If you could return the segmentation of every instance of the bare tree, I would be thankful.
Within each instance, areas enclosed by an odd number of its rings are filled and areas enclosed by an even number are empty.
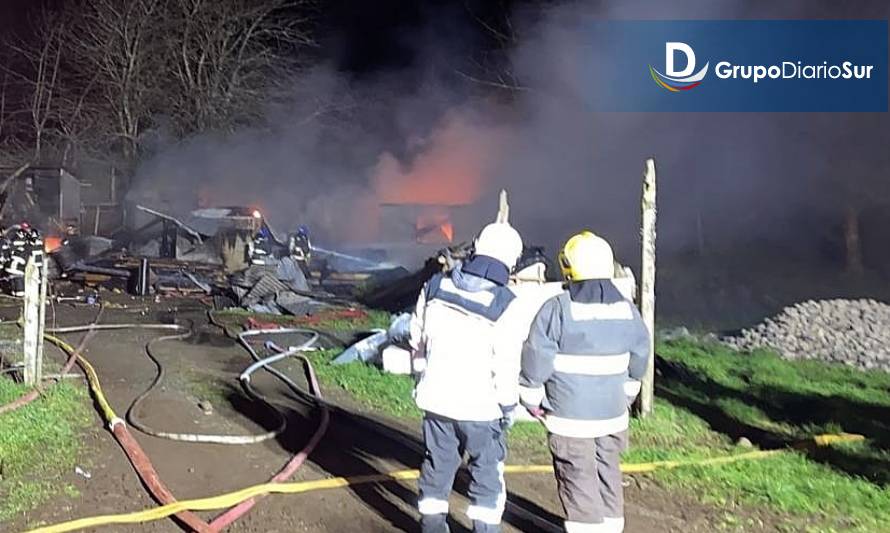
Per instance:
[[[40,37],[42,42],[37,56],[32,61],[35,75],[31,103],[30,115],[35,137],[34,160],[39,162],[42,157],[43,143],[48,123],[53,110],[54,100],[57,93],[62,50],[62,40],[65,28],[63,24],[58,24],[51,22],[45,26],[44,34]]]
[[[0,71],[13,90],[0,92],[0,134],[29,146],[29,162],[52,157],[63,164],[73,163],[77,153],[98,152],[117,158],[125,166],[136,163],[144,133],[166,117],[180,136],[202,131],[230,129],[263,116],[269,104],[292,95],[293,73],[301,66],[302,48],[312,44],[309,28],[312,0],[74,0],[59,11],[43,11],[22,40],[1,43],[10,60],[0,61]]]
[[[2,86],[0,86],[0,140],[4,139],[7,111],[7,92],[9,85],[9,74],[4,72]]]
[[[75,154],[82,153],[88,149],[102,149],[95,141],[102,137],[96,130],[98,125],[102,123],[100,110],[97,110],[89,98],[96,81],[96,76],[92,76],[89,80],[75,91],[69,91],[60,95],[55,106],[58,143],[57,151],[60,165],[65,166],[73,164]]]
[[[510,10],[504,4],[503,0],[499,0],[499,9],[494,10],[496,17],[486,17],[478,14],[465,2],[465,8],[480,27],[488,39],[488,46],[483,47],[469,58],[466,66],[458,69],[457,74],[468,81],[487,88],[505,92],[509,94],[528,90],[514,69],[510,56],[520,41],[520,35],[513,21]]]
[[[138,154],[140,134],[150,121],[152,101],[159,76],[156,60],[160,36],[155,29],[157,15],[161,7],[161,0],[85,0],[73,6],[71,14],[76,21],[70,42],[73,62],[80,73],[93,73],[94,77],[91,87],[98,107],[103,107],[113,136],[112,140],[118,142],[125,160],[132,162]]]
[[[11,77],[23,96],[22,107],[31,133],[32,153],[30,160],[38,163],[44,156],[45,142],[49,132],[60,87],[60,73],[66,28],[59,17],[45,10],[40,12],[33,26],[37,32],[26,41],[5,42],[7,50],[13,55],[9,64],[3,66],[4,80],[3,111],[7,111],[6,84]]]
[[[26,150],[23,146],[19,138],[14,134],[15,126],[14,116],[10,108],[10,102],[13,101],[10,95],[10,77],[12,77],[4,71],[2,85],[0,85],[0,166],[17,166],[30,162],[31,150]],[[0,198],[2,198],[2,192],[0,192]]]
[[[255,118],[263,109],[263,102],[275,98],[298,65],[298,48],[312,44],[306,14],[309,3],[305,0],[229,0],[221,2],[210,0],[184,0],[169,3],[167,60],[178,89],[173,103],[179,125],[184,132],[223,128],[241,120]]]

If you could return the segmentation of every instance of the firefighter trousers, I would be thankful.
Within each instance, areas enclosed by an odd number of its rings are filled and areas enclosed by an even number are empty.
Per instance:
[[[418,483],[419,492],[418,509],[421,515],[421,529],[423,533],[447,533],[449,529],[447,523],[449,497],[456,474],[465,453],[471,479],[468,494],[471,503],[467,510],[467,515],[473,522],[473,531],[479,533],[495,533],[500,531],[500,524],[506,499],[506,493],[503,474],[506,454],[505,436],[499,420],[481,422],[475,421],[456,421],[427,413],[422,424],[425,447],[425,454]]]
[[[566,516],[565,526],[567,533],[622,533],[624,526],[624,507],[622,477],[619,464],[620,454],[627,446],[627,430],[619,433],[596,438],[576,438],[550,434],[548,439],[552,456],[559,497]]]

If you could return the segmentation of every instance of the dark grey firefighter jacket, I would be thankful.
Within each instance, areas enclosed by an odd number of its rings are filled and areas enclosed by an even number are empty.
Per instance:
[[[541,406],[546,412],[544,421],[550,433],[577,438],[594,438],[620,432],[628,428],[628,397],[636,397],[650,356],[649,333],[636,307],[622,296],[610,280],[588,280],[569,284],[566,291],[548,300],[537,314],[523,348],[520,381],[520,398],[528,406]]]

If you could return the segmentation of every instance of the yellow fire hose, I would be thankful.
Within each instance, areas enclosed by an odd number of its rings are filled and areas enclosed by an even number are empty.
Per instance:
[[[182,511],[207,511],[228,508],[246,499],[265,494],[295,494],[367,484],[412,480],[420,476],[417,469],[396,471],[385,474],[329,478],[309,481],[282,483],[269,483],[256,485],[235,491],[205,498],[178,501],[174,503],[136,512],[89,517],[35,529],[26,533],[60,533],[113,524],[133,524],[163,519]],[[785,448],[773,450],[760,450],[733,455],[688,461],[661,461],[620,465],[623,473],[646,473],[661,469],[670,469],[693,466],[714,466],[749,460],[763,459],[786,452]],[[552,465],[507,465],[504,474],[528,474],[553,473]],[[820,435],[813,440],[817,445],[822,446],[832,443],[863,440],[864,436],[852,434]]]
[[[347,477],[339,477],[308,481],[285,483],[271,483],[256,485],[232,492],[206,498],[179,501],[175,503],[141,511],[114,515],[105,515],[85,518],[35,529],[27,533],[60,533],[105,525],[140,523],[162,519],[185,510],[204,511],[223,509],[255,496],[272,493],[294,494],[322,490],[327,490],[357,485],[417,479],[419,470],[402,470],[385,474]],[[785,451],[783,450],[766,450],[694,461],[667,461],[622,465],[622,471],[629,473],[641,473],[663,468],[668,469],[685,466],[726,464],[739,461],[765,458]],[[552,466],[544,465],[509,465],[505,467],[505,474],[519,474],[552,473]]]
[[[228,508],[250,498],[271,493],[294,494],[359,485],[417,479],[419,470],[401,470],[384,474],[347,477],[337,477],[309,481],[282,483],[266,483],[215,496],[190,500],[181,500],[174,503],[136,512],[88,517],[33,529],[26,533],[60,533],[114,524],[133,524],[163,519],[184,511],[207,511]],[[692,466],[714,466],[742,461],[762,459],[785,452],[786,448],[773,450],[760,450],[733,455],[686,461],[661,461],[620,465],[623,473],[646,473],[661,469],[670,469]],[[117,416],[105,398],[95,368],[83,357],[78,355],[78,360],[87,375],[89,386],[105,420],[115,420]],[[845,433],[836,435],[820,435],[812,438],[816,446],[825,446],[840,442],[861,441],[865,436]],[[509,465],[505,467],[505,474],[522,474],[553,473],[552,465]],[[46,335],[46,339],[66,351],[75,350],[69,344],[54,336]]]
[[[364,476],[338,477],[289,483],[266,483],[219,495],[191,500],[183,500],[167,505],[130,513],[94,516],[32,530],[26,533],[58,533],[114,524],[135,524],[163,519],[182,511],[210,511],[227,508],[249,498],[265,494],[294,494],[362,485],[417,479],[420,474],[419,470],[399,470],[391,473]],[[765,458],[785,452],[787,450],[759,450],[751,452],[691,461],[658,461],[647,463],[625,464],[621,465],[621,471],[627,473],[643,473],[661,469],[669,469],[690,466],[713,466]],[[547,465],[507,465],[504,469],[504,474],[533,474],[552,473],[554,467]],[[836,442],[862,439],[862,435],[848,435],[832,435],[831,441]]]
[[[81,355],[77,355],[77,359],[78,363],[85,372],[90,388],[99,407],[102,415],[105,420],[109,422],[117,418],[117,415],[111,407],[106,398],[102,389],[96,370],[87,359]],[[64,351],[69,354],[74,352],[75,348],[66,342],[54,336],[48,334],[44,334],[44,338]]]

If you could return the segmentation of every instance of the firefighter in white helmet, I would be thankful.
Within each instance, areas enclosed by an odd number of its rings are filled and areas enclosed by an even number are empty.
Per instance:
[[[622,532],[624,527],[622,476],[619,467],[619,456],[627,442],[629,406],[640,390],[640,383],[650,356],[649,333],[635,306],[621,294],[611,280],[615,270],[612,249],[604,239],[587,230],[569,239],[558,259],[567,283],[563,292],[547,301],[536,316],[522,353],[520,384],[521,402],[542,420],[547,429],[559,494],[566,516],[566,532]]]
[[[503,469],[506,454],[505,431],[512,423],[514,409],[518,402],[518,379],[521,348],[528,331],[517,328],[510,309],[515,297],[507,286],[510,274],[522,252],[523,244],[519,233],[506,223],[494,223],[485,227],[478,236],[472,256],[448,274],[435,274],[421,290],[411,324],[411,340],[414,370],[419,374],[415,395],[416,404],[425,414],[422,424],[426,451],[418,484],[422,532],[447,532],[448,499],[456,473],[466,453],[471,477],[469,492],[471,503],[467,511],[476,532],[498,532],[506,498]]]

